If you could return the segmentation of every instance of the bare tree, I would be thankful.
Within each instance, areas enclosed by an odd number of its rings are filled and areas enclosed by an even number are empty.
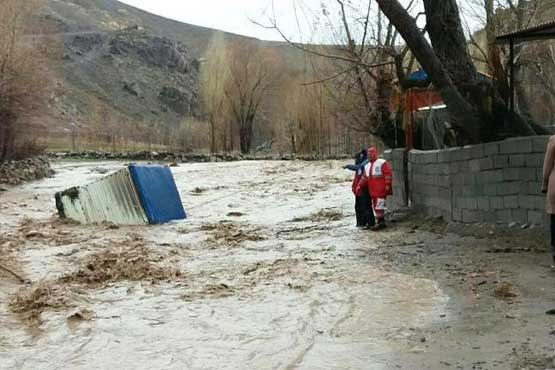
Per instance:
[[[217,133],[225,130],[225,123],[229,118],[227,101],[225,95],[225,91],[226,83],[229,78],[229,72],[227,49],[224,33],[217,32],[214,36],[209,47],[205,53],[201,67],[201,104],[205,119],[208,121],[210,128],[210,151],[213,153],[217,151]]]
[[[277,61],[268,61],[269,56],[265,54],[257,45],[248,40],[234,41],[228,46],[229,60],[229,78],[226,82],[225,93],[230,109],[232,118],[239,131],[240,147],[242,153],[247,153],[251,152],[254,124],[264,99],[273,86],[275,81],[269,66]]]
[[[45,71],[40,53],[25,45],[22,41],[26,25],[39,4],[38,1],[3,0],[0,4],[0,161],[27,154],[25,153],[18,153],[17,140],[30,136],[30,127],[36,124],[39,113],[44,109],[46,102],[46,84]],[[26,151],[32,150],[32,145],[23,142]]]

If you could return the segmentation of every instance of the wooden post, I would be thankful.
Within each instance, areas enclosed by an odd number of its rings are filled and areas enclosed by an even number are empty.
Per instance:
[[[514,39],[511,38],[510,41],[510,74],[510,107],[511,113],[515,113],[515,84],[514,63]]]

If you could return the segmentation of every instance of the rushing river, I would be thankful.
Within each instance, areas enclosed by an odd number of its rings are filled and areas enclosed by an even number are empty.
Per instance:
[[[84,226],[59,223],[55,217],[54,192],[99,178],[124,165],[116,162],[63,162],[55,164],[55,177],[8,190],[0,195],[0,232],[5,236],[0,242],[11,254],[7,263],[32,283],[61,284],[57,279],[77,270],[88,257],[107,249],[119,250],[141,239],[158,266],[183,272],[183,277],[152,282],[122,279],[97,286],[85,286],[68,282],[70,288],[64,298],[68,307],[47,307],[40,313],[40,321],[32,325],[10,310],[8,303],[25,286],[7,274],[0,273],[0,369],[186,369],[190,370],[225,369],[318,369],[373,370],[393,368],[399,353],[415,353],[423,350],[409,339],[415,330],[432,325],[447,309],[448,298],[436,282],[393,272],[368,258],[376,248],[374,238],[399,238],[393,233],[377,235],[354,229],[353,200],[350,188],[350,175],[339,162],[254,162],[187,164],[172,168],[189,220],[161,226],[131,227]]]

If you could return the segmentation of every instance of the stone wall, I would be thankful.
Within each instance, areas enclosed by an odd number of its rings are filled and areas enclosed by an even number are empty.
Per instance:
[[[416,210],[431,216],[441,216],[446,220],[467,223],[485,222],[496,223],[545,224],[547,218],[545,212],[545,196],[540,193],[544,153],[549,136],[508,139],[504,141],[444,150],[430,151],[420,151],[412,150],[408,155],[408,167],[409,197],[411,206]],[[395,154],[388,152],[385,158],[392,160],[396,177],[404,177],[395,161]],[[402,203],[404,194],[397,192],[392,200],[393,205]]]
[[[15,185],[30,181],[38,180],[47,177],[52,176],[54,172],[51,168],[49,160],[46,156],[40,156],[18,161],[8,161],[0,164],[0,184],[6,184]]]

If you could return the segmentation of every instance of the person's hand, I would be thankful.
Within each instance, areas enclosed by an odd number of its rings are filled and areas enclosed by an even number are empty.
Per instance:
[[[541,191],[543,194],[547,194],[547,189],[544,185],[541,190]]]
[[[385,189],[386,194],[391,195],[392,193],[392,189],[391,185],[387,185],[386,184]]]

